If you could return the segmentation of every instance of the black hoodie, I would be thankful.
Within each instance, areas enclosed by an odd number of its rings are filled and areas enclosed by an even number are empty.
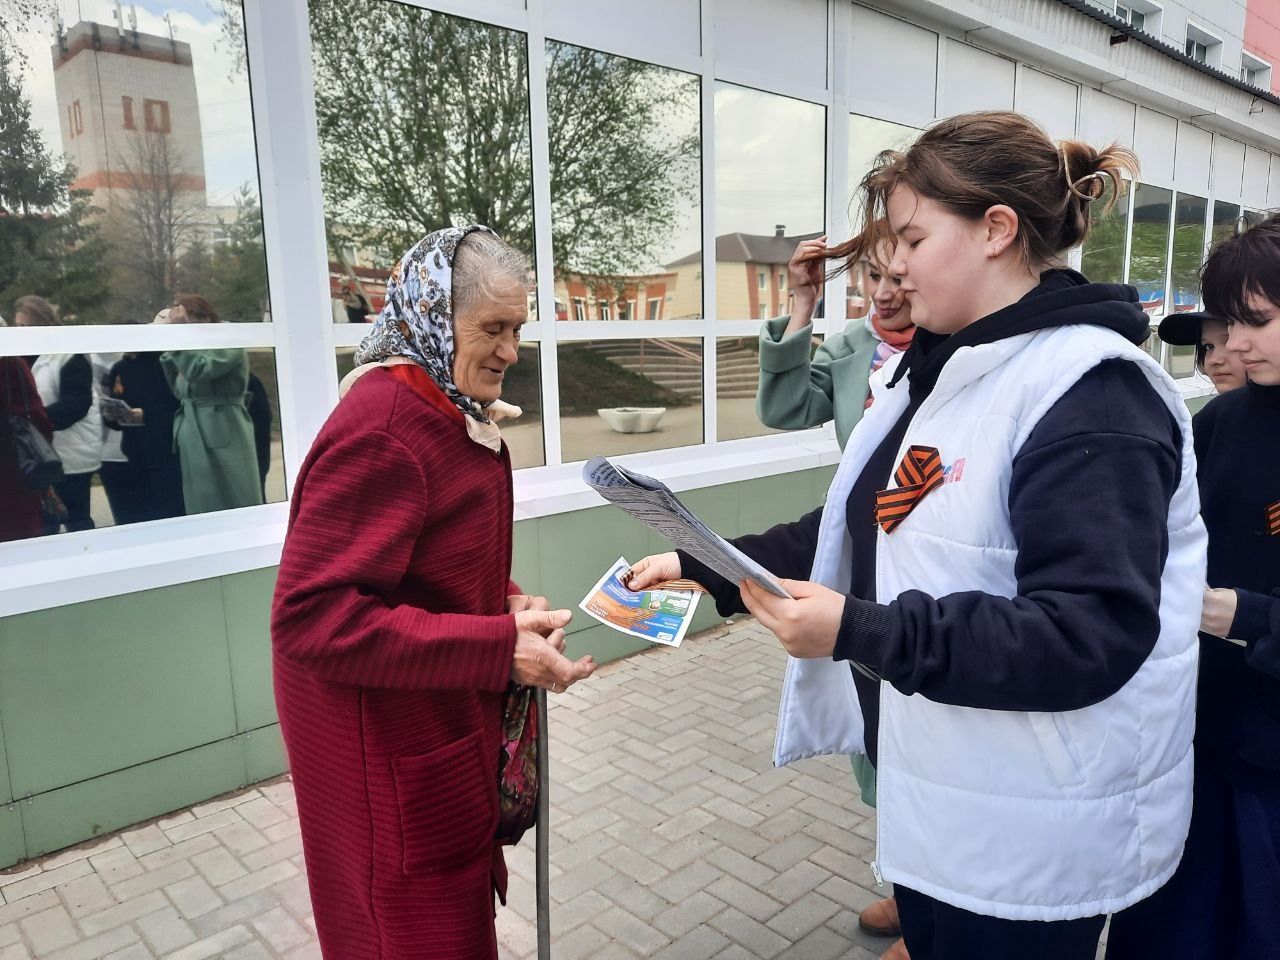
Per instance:
[[[846,519],[852,543],[852,577],[834,657],[863,664],[908,696],[917,692],[935,701],[977,708],[1028,711],[1071,711],[1101,701],[1122,688],[1149,655],[1158,637],[1160,581],[1167,552],[1167,514],[1181,471],[1181,436],[1172,415],[1139,368],[1126,360],[1105,361],[1083,376],[1042,418],[1014,459],[1008,499],[1009,518],[1020,551],[1015,565],[1019,591],[1013,600],[973,591],[937,598],[909,590],[888,604],[873,602],[875,574],[874,493],[889,486],[898,450],[915,411],[932,390],[947,359],[960,349],[1055,326],[1084,323],[1112,329],[1138,344],[1150,333],[1133,287],[1089,283],[1073,270],[1045,272],[1039,285],[1018,302],[980,320],[950,338],[926,337],[902,359],[910,371],[911,404],[868,461],[846,502]],[[796,521],[734,543],[782,577],[808,579],[822,508]],[[682,553],[682,573],[709,586],[723,614],[743,610],[737,589]],[[855,671],[873,762],[878,702],[875,683]]]

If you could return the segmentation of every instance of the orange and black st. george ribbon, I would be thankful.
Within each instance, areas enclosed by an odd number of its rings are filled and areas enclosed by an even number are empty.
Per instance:
[[[1277,501],[1266,508],[1266,518],[1267,534],[1274,536],[1280,536],[1280,501]]]
[[[879,491],[876,496],[876,520],[886,534],[890,534],[907,516],[924,496],[943,483],[944,473],[939,450],[933,447],[921,446],[911,446],[894,474],[895,487]]]

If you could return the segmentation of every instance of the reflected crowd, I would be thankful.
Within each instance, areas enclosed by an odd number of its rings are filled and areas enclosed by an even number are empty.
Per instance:
[[[0,358],[5,427],[17,437],[36,433],[51,445],[56,480],[17,453],[12,442],[0,446],[0,501],[6,505],[0,520],[0,542],[96,528],[92,505],[95,488],[104,496],[114,526],[263,504],[266,499],[266,478],[271,465],[273,408],[266,385],[250,369],[248,350],[234,347],[196,350],[41,355]],[[153,324],[219,322],[216,308],[205,296],[183,293],[152,319]],[[27,294],[13,303],[12,322],[18,327],[63,325],[57,307],[42,297]]]

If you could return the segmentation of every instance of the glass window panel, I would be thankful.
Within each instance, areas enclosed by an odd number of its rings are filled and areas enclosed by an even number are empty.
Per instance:
[[[64,468],[64,479],[45,492],[29,494],[13,476],[0,484],[10,502],[0,504],[0,540],[78,531],[284,501],[284,469],[274,354],[269,348],[222,348],[171,352],[41,355],[31,362],[15,357],[0,358],[5,411],[42,422],[51,407],[66,416],[67,389],[79,383],[93,392],[93,401],[81,415],[54,432],[53,439]]]
[[[565,462],[584,460],[596,455],[612,455],[703,443],[702,384],[702,342],[697,339],[631,339],[558,343],[561,443]]]
[[[1129,196],[1121,195],[1108,210],[1114,196],[1114,190],[1108,180],[1103,196],[1090,204],[1091,227],[1082,249],[1081,271],[1091,282],[1106,283],[1121,283],[1124,279],[1124,249],[1128,215]]]
[[[1172,195],[1171,190],[1140,183],[1135,192],[1128,282],[1137,288],[1143,308],[1151,316],[1162,316],[1166,311],[1165,300],[1169,261],[1169,242]]]
[[[1211,243],[1215,244],[1234,235],[1241,217],[1241,209],[1239,205],[1220,201],[1214,201],[1213,212]]]
[[[1189,377],[1195,373],[1195,358],[1196,348],[1192,346],[1178,345],[1180,346],[1169,346],[1167,368],[1169,373],[1175,377]]]
[[[501,423],[502,436],[509,446],[513,469],[545,465],[543,438],[540,381],[540,348],[538,343],[525,343],[520,346],[518,362],[507,370],[501,399],[521,407],[522,415],[514,420],[506,420]],[[336,350],[337,375],[340,382],[353,368],[355,347],[341,347]]]
[[[849,218],[855,232],[862,227],[860,188],[862,180],[872,167],[878,155],[885,150],[906,150],[919,134],[918,129],[852,113],[850,117],[848,206]],[[846,302],[846,317],[853,318],[865,316],[870,308],[870,293],[864,289],[863,271],[855,270],[847,275]]]
[[[1262,222],[1265,218],[1265,214],[1259,211],[1246,209],[1242,215],[1243,224],[1245,228],[1251,228]]]
[[[1172,312],[1183,312],[1197,309],[1200,302],[1199,269],[1204,257],[1207,199],[1185,194],[1178,194],[1175,216],[1172,269]]]
[[[759,383],[759,362],[760,342],[758,337],[733,337],[717,339],[717,435],[719,440],[731,440],[783,432],[764,425],[757,416],[756,401]],[[822,337],[816,335],[812,337],[811,354],[821,345]]]
[[[715,91],[717,270],[716,315],[721,321],[774,317],[790,313],[790,293],[786,285],[786,266],[800,241],[821,235],[824,229],[825,109],[820,105],[717,81]]]
[[[657,312],[647,308],[643,317],[664,320],[700,317],[702,313],[699,80],[696,76],[551,40],[547,44],[548,143],[550,154],[553,252],[555,264],[555,299],[568,306],[581,299],[584,310],[568,309],[556,319],[602,319],[600,302],[659,300]]]
[[[329,262],[329,286],[334,321],[357,322],[380,309],[390,268],[421,236],[445,226],[476,222],[490,227],[533,259],[533,223],[526,38],[524,34],[387,0],[309,0],[312,60]]]
[[[216,5],[142,0],[125,6],[107,0],[52,4],[19,3],[5,26],[0,64],[0,152],[13,167],[0,180],[0,208],[10,212],[0,220],[0,313],[10,317],[16,298],[36,294],[53,303],[63,324],[147,323],[179,293],[200,293],[215,303],[222,320],[260,322],[270,319],[253,122],[244,50],[242,9],[238,0],[220,0]],[[64,17],[51,44],[49,12],[55,9]]]

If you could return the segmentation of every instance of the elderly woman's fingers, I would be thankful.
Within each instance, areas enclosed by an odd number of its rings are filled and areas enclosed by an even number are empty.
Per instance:
[[[563,654],[566,643],[566,636],[563,630],[554,630],[547,638],[548,643],[558,652]]]
[[[535,632],[545,637],[555,630],[565,627],[571,619],[572,613],[568,610],[560,610],[532,609],[516,612],[515,616],[517,629]]]
[[[553,691],[562,692],[569,686],[590,676],[597,669],[592,657],[588,655],[576,660],[571,660],[558,653],[550,656],[548,667],[553,679],[550,685]]]

